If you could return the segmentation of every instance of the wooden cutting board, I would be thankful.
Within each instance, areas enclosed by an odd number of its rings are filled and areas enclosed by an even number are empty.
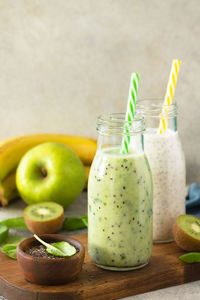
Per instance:
[[[91,261],[87,253],[87,234],[75,235],[75,238],[81,241],[84,245],[86,249],[86,256],[83,269],[78,278],[74,282],[59,286],[40,286],[29,283],[25,281],[18,268],[17,261],[10,259],[4,254],[0,252],[0,294],[11,300],[48,300],[85,299],[100,300],[107,299],[111,300],[155,290],[188,282],[194,281],[200,279],[200,264],[183,264],[178,258],[183,252],[177,247],[175,243],[159,244],[153,246],[153,254],[149,265],[139,270],[123,272],[108,271],[97,268]]]

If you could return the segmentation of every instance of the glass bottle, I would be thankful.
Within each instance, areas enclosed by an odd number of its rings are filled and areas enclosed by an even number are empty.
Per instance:
[[[148,158],[152,172],[153,180],[153,242],[168,242],[173,240],[172,229],[173,224],[177,216],[185,213],[185,200],[186,184],[185,179],[186,175],[185,166],[185,161],[183,152],[177,129],[177,104],[165,105],[164,113],[161,115],[163,108],[163,100],[143,100],[137,102],[137,111],[143,115],[145,119],[146,130],[144,134],[144,150]],[[162,134],[159,133],[159,126],[161,119],[165,120],[168,129]]]
[[[144,120],[142,117],[136,116],[133,122],[125,122],[125,114],[111,114],[98,117],[97,130],[99,134],[98,139],[98,147],[97,152],[91,167],[88,185],[88,242],[89,254],[94,263],[101,268],[113,270],[130,270],[140,268],[147,264],[151,255],[152,249],[152,205],[153,197],[151,172],[148,161],[143,150],[143,142]],[[130,136],[129,154],[121,154],[121,144],[127,128]]]

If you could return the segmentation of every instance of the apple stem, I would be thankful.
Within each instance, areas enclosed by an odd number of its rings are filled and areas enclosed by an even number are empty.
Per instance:
[[[45,167],[43,165],[41,168],[41,172],[44,178],[45,177],[47,176],[47,171]]]

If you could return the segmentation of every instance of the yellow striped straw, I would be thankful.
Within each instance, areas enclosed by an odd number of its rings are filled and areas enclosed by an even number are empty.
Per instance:
[[[159,133],[162,134],[166,132],[167,126],[167,118],[165,115],[168,109],[168,105],[170,105],[173,103],[173,99],[177,81],[181,63],[181,61],[177,59],[175,59],[172,61],[172,65],[170,74],[169,78],[166,92],[165,96],[164,103],[161,115],[161,118],[159,126]],[[162,118],[162,114],[164,115]]]

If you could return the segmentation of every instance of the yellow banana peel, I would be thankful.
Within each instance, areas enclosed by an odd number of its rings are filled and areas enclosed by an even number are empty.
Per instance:
[[[11,138],[0,142],[0,183],[5,179],[7,175],[15,169],[23,155],[30,149],[35,146],[45,142],[57,142],[62,143],[70,147],[79,157],[85,165],[90,165],[93,159],[96,152],[97,144],[95,140],[88,138],[83,137],[66,135],[62,134],[31,134],[27,135],[21,136]]]
[[[84,189],[87,189],[88,183],[89,174],[91,166],[89,165],[85,166],[84,165],[86,177],[86,180],[85,184]]]
[[[18,193],[16,185],[15,180],[16,173],[15,170],[12,172],[1,182],[0,187],[0,205],[3,206],[7,206],[10,201],[15,199],[19,197],[19,193]]]

